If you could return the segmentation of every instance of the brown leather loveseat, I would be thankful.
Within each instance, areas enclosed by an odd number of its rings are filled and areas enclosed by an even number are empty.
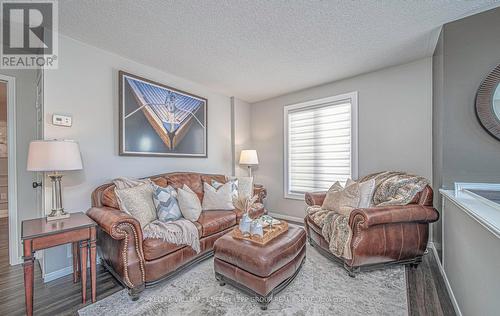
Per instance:
[[[433,207],[433,189],[427,185],[422,191],[418,193],[410,204],[402,206],[394,206],[376,207],[353,210],[348,221],[353,233],[351,243],[352,259],[348,260],[337,257],[329,251],[329,245],[322,235],[322,229],[313,222],[308,214],[304,220],[309,242],[324,255],[343,264],[349,275],[354,277],[356,272],[362,269],[375,268],[384,265],[399,263],[404,264],[410,264],[416,267],[421,261],[427,246],[429,231],[429,223],[437,221],[439,215]],[[309,206],[322,205],[327,192],[317,192],[315,193],[306,193],[305,198],[306,202]]]
[[[215,241],[233,228],[237,224],[243,213],[241,210],[227,211],[203,211],[199,219],[195,223],[199,231],[201,252],[197,254],[188,246],[171,244],[159,239],[143,239],[142,229],[138,221],[128,214],[120,210],[115,196],[113,183],[109,183],[99,186],[92,194],[92,207],[87,213],[99,226],[97,243],[98,251],[107,269],[127,288],[132,298],[136,299],[145,286],[153,285],[171,276],[186,267],[213,255],[213,246]],[[201,200],[203,196],[203,182],[211,183],[212,178],[222,183],[226,182],[225,176],[182,172],[177,173],[170,173],[149,177],[153,182],[164,187],[170,185],[176,188],[181,187],[186,184],[196,193]],[[254,185],[254,194],[258,194],[260,202],[266,197],[266,191],[262,186]],[[265,209],[261,209],[254,216],[264,213]]]

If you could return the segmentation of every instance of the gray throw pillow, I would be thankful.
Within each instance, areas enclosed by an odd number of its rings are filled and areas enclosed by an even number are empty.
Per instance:
[[[166,222],[178,220],[182,217],[182,214],[179,207],[177,199],[177,193],[175,189],[170,185],[164,188],[153,184],[153,201],[156,208],[157,216],[160,221]]]

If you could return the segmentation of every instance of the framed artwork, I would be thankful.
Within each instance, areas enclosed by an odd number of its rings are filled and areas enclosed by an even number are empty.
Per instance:
[[[119,70],[119,154],[130,156],[163,156],[186,157],[207,157],[207,99],[143,78]]]

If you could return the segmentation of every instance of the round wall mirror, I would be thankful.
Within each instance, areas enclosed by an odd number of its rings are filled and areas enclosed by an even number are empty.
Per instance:
[[[482,126],[494,137],[500,140],[500,65],[498,65],[485,79],[479,88],[476,97],[476,114]]]
[[[497,118],[500,119],[500,85],[497,85],[493,98],[493,104],[494,112]]]

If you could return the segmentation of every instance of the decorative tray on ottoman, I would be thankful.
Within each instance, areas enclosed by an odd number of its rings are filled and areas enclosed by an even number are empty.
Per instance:
[[[288,231],[288,223],[284,221],[280,221],[280,223],[278,224],[269,225],[263,228],[263,232],[264,232],[262,237],[257,235],[249,236],[244,236],[239,228],[235,228],[232,232],[233,238],[243,240],[247,240],[259,245],[264,246],[272,240],[278,237],[287,231]]]

